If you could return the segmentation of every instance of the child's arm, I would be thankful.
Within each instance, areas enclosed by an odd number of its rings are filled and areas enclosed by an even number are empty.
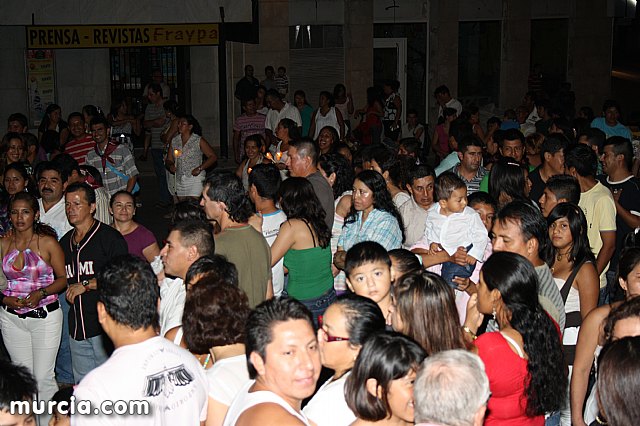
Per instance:
[[[471,264],[475,264],[478,259],[483,259],[484,253],[489,240],[486,227],[484,226],[478,213],[474,211],[470,216],[471,220],[469,225],[471,242],[473,243],[473,247],[469,251],[467,257],[467,263]]]

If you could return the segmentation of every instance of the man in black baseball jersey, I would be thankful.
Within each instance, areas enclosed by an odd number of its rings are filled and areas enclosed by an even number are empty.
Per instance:
[[[95,191],[85,183],[75,183],[68,186],[65,196],[65,207],[68,220],[73,227],[60,241],[65,255],[65,271],[69,286],[65,296],[71,305],[68,318],[73,372],[77,384],[86,374],[108,359],[108,351],[105,345],[111,345],[98,321],[97,306],[97,288],[95,275],[116,256],[127,254],[128,250],[127,243],[117,230],[93,218],[96,208]]]

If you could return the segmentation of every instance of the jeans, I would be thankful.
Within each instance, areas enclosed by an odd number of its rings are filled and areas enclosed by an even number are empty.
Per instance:
[[[561,418],[560,411],[554,411],[556,412],[549,413],[548,417],[545,420],[545,426],[560,426],[561,422],[560,421]]]
[[[462,266],[453,262],[443,262],[441,270],[441,276],[450,287],[457,289],[457,285],[453,281],[454,277],[468,278],[471,276],[476,266],[468,264],[464,266]],[[473,248],[473,243],[464,248],[466,248],[467,252]]]
[[[458,277],[465,278],[469,278],[472,274],[475,268],[475,265],[470,265],[462,266],[453,262],[443,262],[441,272],[441,276],[447,283],[447,284],[453,288],[457,288],[457,284],[453,283],[453,278]]]
[[[20,318],[0,307],[0,321],[3,338],[6,342],[8,351],[13,362],[23,365],[34,375],[38,385],[39,399],[49,401],[58,389],[54,372],[56,356],[60,342],[63,311],[59,309],[48,313],[47,318]]]
[[[70,307],[65,297],[64,292],[59,296],[59,301],[63,315],[60,345],[57,355],[55,370],[56,378],[59,383],[71,384],[75,383],[73,374],[72,365],[71,354],[69,346],[69,334],[68,315]]]
[[[171,202],[172,197],[169,191],[166,177],[166,173],[163,156],[163,149],[158,149],[153,148],[150,150],[153,161],[154,169],[157,178],[157,182],[159,186],[159,192],[160,202],[167,204]]]
[[[311,311],[315,327],[318,328],[318,318],[323,315],[326,310],[336,299],[336,295],[335,291],[332,286],[332,288],[322,295],[316,298],[304,300],[299,300],[303,304]]]
[[[94,337],[79,341],[72,338],[69,339],[72,358],[73,372],[76,383],[79,383],[84,377],[88,373],[105,362],[109,357],[109,348],[112,344],[106,335],[102,334]]]

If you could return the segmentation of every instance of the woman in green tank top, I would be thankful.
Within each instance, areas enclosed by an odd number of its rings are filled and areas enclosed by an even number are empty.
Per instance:
[[[331,233],[325,222],[325,213],[310,183],[306,178],[292,177],[282,182],[279,192],[281,209],[287,216],[287,221],[281,225],[279,234],[272,246],[272,266],[284,257],[284,265],[288,272],[288,282],[285,290],[289,296],[300,301],[312,311],[314,322],[335,299],[335,292],[333,288],[333,275],[331,269],[332,256],[330,246]]]

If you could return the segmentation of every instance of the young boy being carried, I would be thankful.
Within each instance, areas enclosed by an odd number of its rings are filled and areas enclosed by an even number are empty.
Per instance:
[[[464,265],[448,261],[442,263],[441,277],[453,288],[457,288],[457,284],[452,280],[456,277],[465,278],[470,277],[477,261],[483,259],[484,252],[489,241],[486,228],[477,212],[473,209],[467,206],[467,189],[465,183],[453,173],[446,172],[437,177],[435,184],[435,194],[437,201],[429,210],[427,214],[425,234],[421,243],[426,243],[430,247],[427,256],[433,256],[444,250],[451,257],[459,247],[465,247],[467,254]]]

